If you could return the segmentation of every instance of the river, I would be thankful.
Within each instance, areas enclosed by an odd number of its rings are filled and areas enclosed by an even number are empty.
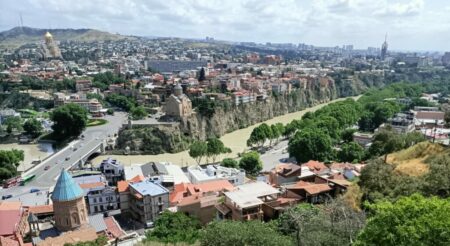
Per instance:
[[[299,119],[307,112],[315,111],[331,103],[347,99],[348,98],[340,98],[335,100],[308,108],[307,109],[279,116],[263,122],[226,134],[220,138],[223,143],[232,150],[232,153],[221,156],[216,160],[226,157],[236,157],[238,153],[241,153],[247,149],[246,143],[253,129],[263,123],[272,124],[279,123],[286,124],[295,119]],[[196,164],[195,160],[189,156],[188,151],[184,151],[177,153],[167,153],[155,155],[112,155],[100,156],[92,160],[93,164],[97,165],[104,159],[108,157],[119,160],[123,165],[140,164],[144,164],[152,161],[155,162],[171,162],[183,166],[193,165]],[[351,98],[357,100],[359,96]],[[206,161],[203,159],[202,164]]]

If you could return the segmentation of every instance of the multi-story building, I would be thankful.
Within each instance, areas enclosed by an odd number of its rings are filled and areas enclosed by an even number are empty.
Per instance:
[[[99,169],[104,175],[110,186],[111,185],[116,185],[118,181],[123,180],[124,178],[124,167],[117,160],[110,158],[109,158],[102,161],[99,167]]]
[[[245,171],[240,169],[233,168],[229,168],[218,165],[208,165],[205,169],[199,166],[192,166],[188,167],[187,172],[189,180],[194,184],[197,184],[209,181],[218,180],[228,180],[231,184],[236,185],[240,185],[244,184],[245,178]]]
[[[238,91],[233,93],[232,96],[232,100],[236,106],[237,105],[244,104],[256,101],[256,96],[255,98],[254,94],[249,91],[247,91],[241,90],[243,91]]]
[[[388,125],[390,125],[396,132],[401,133],[407,133],[411,132],[415,130],[414,118],[414,114],[409,112],[405,113],[398,113],[392,118],[388,120]]]
[[[92,82],[89,80],[76,80],[75,84],[76,90],[76,91],[80,92],[78,91],[86,91],[90,90],[91,86],[92,86]]]
[[[89,214],[103,213],[107,213],[111,215],[115,214],[120,213],[119,196],[116,187],[108,185],[104,176],[102,175],[90,175],[86,176],[80,176],[72,179],[83,189],[86,202],[88,209]]]
[[[164,187],[160,184],[147,180],[143,181],[129,184],[130,198],[129,202],[130,210],[134,218],[147,225],[154,222],[159,215],[166,209],[169,207],[169,190]]]

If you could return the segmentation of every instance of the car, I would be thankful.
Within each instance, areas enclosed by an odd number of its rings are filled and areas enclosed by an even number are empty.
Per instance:
[[[77,149],[77,147],[75,147],[74,146],[73,151],[76,151]]]
[[[48,165],[44,167],[44,169],[46,172],[49,168],[50,170],[50,166]]]
[[[146,228],[153,228],[154,226],[154,222],[149,221],[149,223],[148,221],[145,225]]]
[[[70,160],[70,156],[68,156],[64,159],[67,161]]]
[[[33,188],[30,190],[30,193],[35,193],[41,191],[39,189]]]
[[[12,198],[12,195],[10,194],[8,195],[4,195],[2,196],[2,200],[8,200],[6,199]]]

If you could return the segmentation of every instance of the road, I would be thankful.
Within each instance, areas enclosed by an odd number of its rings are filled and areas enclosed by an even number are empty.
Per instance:
[[[280,141],[277,145],[275,145],[269,150],[265,153],[261,155],[261,159],[263,163],[263,168],[262,172],[267,172],[274,168],[277,165],[284,162],[287,162],[289,155],[287,152],[288,142],[288,140],[282,140],[284,141]]]
[[[97,146],[109,136],[107,135],[113,136],[120,128],[127,118],[125,113],[117,112],[112,116],[106,116],[104,117],[108,122],[104,125],[87,128],[81,135],[84,135],[84,139],[78,139],[73,141],[67,146],[27,172],[25,175],[37,175],[34,179],[24,186],[17,186],[0,190],[0,196],[7,195],[13,195],[13,197],[7,200],[20,200],[26,205],[37,205],[42,204],[47,191],[54,185],[58,176],[63,168],[68,168],[76,164],[79,159],[92,151]],[[40,195],[36,193],[30,193],[30,189],[35,188],[42,190]],[[49,166],[49,170],[45,170],[45,166]]]

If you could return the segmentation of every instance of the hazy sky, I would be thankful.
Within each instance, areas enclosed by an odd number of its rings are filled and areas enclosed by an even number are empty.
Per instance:
[[[18,25],[20,12],[22,13],[24,26],[47,28],[92,28],[124,34],[202,38],[209,36],[223,40],[241,41],[306,43],[321,46],[330,46],[348,44],[353,44],[357,47],[380,46],[384,39],[384,34],[388,32],[388,41],[390,49],[407,50],[450,50],[450,1],[441,0],[272,0],[72,0],[0,0],[0,30],[6,30]]]

